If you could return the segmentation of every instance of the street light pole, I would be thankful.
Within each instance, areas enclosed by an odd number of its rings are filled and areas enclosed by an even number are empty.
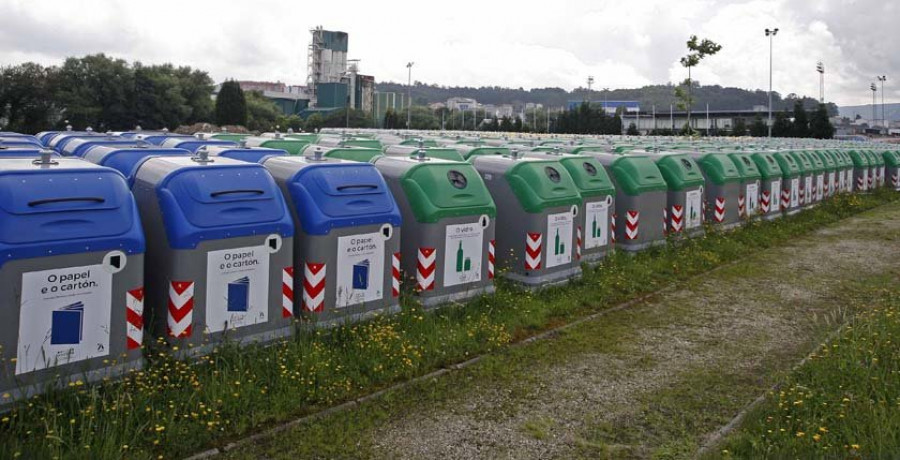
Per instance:
[[[873,97],[872,110],[873,111],[872,124],[873,126],[876,122],[876,116],[877,118],[876,109],[876,99],[877,87],[875,83],[871,83],[870,85],[870,89],[872,92]]]
[[[408,86],[407,109],[407,123],[406,127],[408,131],[411,126],[411,69],[415,62],[409,62],[406,66],[408,70]]]
[[[821,61],[817,63],[816,71],[820,74],[820,103],[824,104],[824,78],[825,68],[823,62]]]
[[[885,112],[884,97],[884,84],[886,80],[886,76],[883,75],[876,78],[881,82],[882,116],[882,126],[887,127]]]
[[[772,80],[773,70],[772,72],[773,64],[773,40],[779,29],[778,28],[770,29],[766,28],[765,31],[766,36],[770,38],[770,55],[769,78],[768,112],[768,137],[771,138],[772,134]]]

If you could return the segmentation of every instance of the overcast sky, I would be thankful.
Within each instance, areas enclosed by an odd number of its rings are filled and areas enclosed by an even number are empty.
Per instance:
[[[360,59],[361,72],[375,76],[377,81],[407,81],[405,62],[414,61],[413,80],[444,85],[494,85],[526,88],[556,86],[568,89],[586,85],[587,75],[595,76],[594,88],[623,88],[684,80],[686,72],[678,63],[690,34],[711,38],[724,46],[720,53],[702,62],[693,74],[702,84],[768,89],[768,41],[763,31],[767,26],[780,28],[774,44],[774,90],[818,97],[817,60],[826,64],[826,99],[845,106],[872,103],[868,87],[877,75],[887,75],[885,101],[900,100],[900,53],[891,50],[900,42],[900,9],[895,2],[882,0],[760,0],[738,1],[686,0],[566,0],[542,1],[454,0],[437,2],[402,0],[333,1],[281,0],[208,1],[202,0],[0,0],[0,65],[32,61],[56,65],[66,57],[102,52],[131,61],[188,65],[207,70],[217,82],[226,78],[282,81],[294,84],[305,84],[309,29],[319,25],[349,33],[350,58]]]

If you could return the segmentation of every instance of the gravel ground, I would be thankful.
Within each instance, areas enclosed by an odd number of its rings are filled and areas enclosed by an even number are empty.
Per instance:
[[[889,210],[851,219],[785,246],[760,254],[755,259],[718,271],[705,280],[625,312],[616,313],[578,327],[580,333],[600,332],[607,327],[629,328],[627,340],[610,349],[581,349],[564,359],[520,364],[523,373],[515,391],[498,384],[473,382],[472,391],[447,403],[393,420],[369,436],[376,457],[404,459],[541,458],[570,458],[587,428],[599,426],[641,426],[644,408],[635,402],[676,384],[686,368],[753,375],[772,356],[784,357],[779,368],[786,370],[822,337],[821,321],[828,321],[840,307],[839,285],[843,280],[864,278],[900,266],[900,244],[882,244],[886,235],[900,235],[900,207],[890,205]],[[608,456],[645,457],[653,453],[652,439],[639,435],[620,444],[608,443]],[[528,347],[566,346],[562,343],[545,342]],[[698,441],[707,433],[693,433]],[[815,317],[820,327],[810,325]],[[760,388],[768,384],[760,379]]]

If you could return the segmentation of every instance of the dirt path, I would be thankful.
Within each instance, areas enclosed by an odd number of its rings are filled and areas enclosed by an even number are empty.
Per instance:
[[[884,275],[900,273],[900,205],[894,204],[871,211],[721,270],[655,300],[570,329],[556,339],[527,345],[493,356],[468,369],[363,406],[310,427],[299,427],[280,441],[237,453],[234,457],[294,458],[301,452],[308,456],[418,459],[527,458],[691,458],[702,440],[778,379],[841,322],[851,306],[865,302],[866,292],[884,282]],[[297,447],[304,432],[320,437],[329,430],[342,431],[345,448],[327,452]]]

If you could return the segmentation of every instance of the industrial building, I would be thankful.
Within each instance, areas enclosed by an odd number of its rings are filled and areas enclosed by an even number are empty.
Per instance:
[[[346,32],[324,30],[321,26],[311,30],[311,41],[308,49],[307,70],[307,85],[309,96],[309,106],[318,109],[343,108],[347,106],[370,113],[374,107],[374,92],[375,80],[374,76],[359,74],[359,60],[348,59],[349,37]]]

